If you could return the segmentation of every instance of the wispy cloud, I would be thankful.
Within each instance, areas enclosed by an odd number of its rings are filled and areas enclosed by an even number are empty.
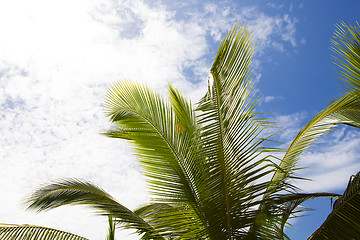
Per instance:
[[[268,6],[275,9],[281,9],[285,6],[283,4],[279,4],[279,5],[272,3],[268,2],[270,3],[265,4]]]

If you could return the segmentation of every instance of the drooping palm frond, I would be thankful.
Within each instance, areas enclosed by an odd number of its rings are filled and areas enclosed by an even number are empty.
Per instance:
[[[360,26],[358,22],[357,25],[349,25],[343,22],[336,25],[337,30],[335,31],[334,38],[332,41],[333,45],[332,49],[337,55],[334,57],[337,65],[339,68],[339,72],[342,79],[351,86],[346,85],[351,91],[355,91],[358,95],[360,92]]]
[[[347,187],[344,192],[344,194],[335,201],[333,205],[333,211],[329,215],[323,224],[308,238],[309,240],[334,239],[358,239],[360,235],[360,172],[356,175],[351,177]]]
[[[294,174],[295,168],[301,154],[313,143],[321,136],[325,134],[339,124],[345,124],[360,128],[360,99],[351,93],[347,93],[346,95],[330,104],[327,108],[320,112],[310,120],[308,124],[303,128],[300,131],[290,145],[279,165],[279,168],[274,175],[268,189],[267,195],[270,194],[282,185],[280,184],[285,181]]]
[[[326,197],[329,198],[336,198],[342,195],[339,194],[319,192],[321,193],[302,193],[296,192],[292,193],[280,193],[264,198],[260,205],[259,211],[256,217],[256,224],[250,228],[249,235],[248,239],[253,239],[257,237],[263,239],[288,239],[288,238],[284,231],[285,227],[290,228],[292,227],[287,220],[299,217],[301,213],[309,210],[300,205],[307,200]],[[256,235],[256,231],[258,232]]]
[[[196,236],[205,234],[204,222],[201,220],[203,215],[198,188],[202,178],[197,176],[201,173],[203,163],[198,156],[198,136],[195,116],[190,102],[180,95],[178,91],[171,86],[169,87],[170,101],[166,101],[157,94],[144,85],[127,82],[118,82],[108,92],[106,103],[106,111],[118,128],[105,133],[106,136],[128,139],[133,145],[152,193],[155,197],[154,201],[162,203],[171,203],[177,205],[182,205],[187,214],[192,214],[191,218],[200,223],[193,234]],[[187,224],[183,223],[178,230],[189,229],[193,222],[189,220]]]
[[[4,224],[0,224],[0,239],[5,240],[25,240],[23,239],[32,240],[60,240],[64,239],[69,240],[87,240],[87,239],[77,235],[70,233],[50,228],[28,225],[22,225]]]
[[[95,209],[99,214],[106,215],[110,215],[126,224],[124,227],[136,230],[140,234],[144,234],[154,239],[164,239],[156,230],[140,217],[133,212],[116,201],[110,195],[100,188],[89,182],[76,179],[64,179],[45,185],[33,192],[28,201],[30,204],[28,209],[34,209],[38,211],[42,211],[51,209],[66,205],[86,205]]]

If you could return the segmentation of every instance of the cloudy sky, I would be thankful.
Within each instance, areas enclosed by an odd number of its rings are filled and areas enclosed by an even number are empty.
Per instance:
[[[125,78],[145,82],[161,92],[165,92],[169,81],[195,101],[203,95],[206,89],[207,76],[221,39],[233,25],[247,23],[255,37],[257,47],[253,63],[253,76],[257,83],[257,87],[264,95],[259,109],[273,116],[285,130],[278,137],[285,145],[310,118],[343,92],[339,84],[331,58],[330,41],[336,22],[356,23],[360,1],[342,1],[340,6],[337,1],[270,1],[260,0],[213,1],[81,0],[74,1],[24,0],[6,0],[0,2],[0,191],[0,223],[29,224],[47,226],[75,233],[91,239],[104,239],[107,231],[106,218],[95,216],[89,209],[80,207],[65,207],[39,214],[25,210],[24,199],[38,186],[58,178],[73,177],[87,179],[101,186],[131,210],[148,201],[145,185],[138,165],[128,145],[120,140],[107,138],[99,134],[110,127],[102,106],[107,87],[114,81]],[[359,131],[341,127],[321,139],[318,145],[304,155],[299,165],[309,167],[300,173],[310,178],[314,181],[298,183],[306,191],[329,191],[342,192],[350,176],[360,169],[359,149],[360,137]],[[296,234],[290,233],[294,239],[303,239],[321,224],[330,209],[330,201],[313,201],[308,206],[319,209],[308,217],[295,222]],[[134,235],[118,232],[118,239],[139,239]]]

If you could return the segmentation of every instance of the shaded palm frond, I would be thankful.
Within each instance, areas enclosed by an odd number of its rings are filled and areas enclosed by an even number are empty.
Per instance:
[[[203,226],[199,219],[192,210],[183,205],[177,205],[177,206],[161,203],[152,203],[138,209],[134,211],[137,215],[141,217],[154,227],[159,232],[168,239],[175,239],[179,238],[184,239],[206,239],[205,229],[201,229]]]
[[[284,232],[284,227],[291,227],[288,222],[289,219],[299,217],[301,213],[308,210],[300,205],[307,200],[312,199],[325,197],[334,198],[341,196],[340,194],[330,193],[302,193],[294,192],[296,193],[281,194],[277,194],[265,199],[264,201],[261,201],[261,207],[256,214],[255,223],[249,231],[247,239],[254,239],[255,237],[263,239],[288,239],[288,236]]]
[[[360,235],[360,172],[356,175],[351,177],[347,187],[344,192],[344,194],[335,201],[333,205],[333,211],[329,215],[325,221],[308,239],[314,240],[323,239],[358,239]]]
[[[108,230],[108,234],[106,240],[115,240],[116,223],[111,215],[109,215],[108,218],[108,223],[109,225]]]
[[[76,179],[62,179],[44,186],[34,191],[28,200],[29,205],[28,209],[34,209],[38,211],[42,211],[56,208],[65,205],[87,205],[95,209],[99,214],[106,215],[110,215],[118,221],[125,223],[127,228],[134,229],[140,234],[146,234],[156,239],[164,239],[161,235],[157,233],[155,229],[140,217],[113,199],[110,195],[100,188],[89,182]]]
[[[4,224],[0,224],[0,239],[5,240],[21,240],[25,239],[30,240],[60,240],[64,239],[69,240],[87,240],[87,239],[77,235],[70,233],[50,228],[28,225],[20,225]]]
[[[332,49],[337,56],[334,57],[342,80],[351,85],[346,85],[347,88],[355,92],[360,93],[360,26],[358,22],[356,25],[349,25],[343,22],[336,25],[337,30],[335,31],[334,38],[332,41],[333,45]]]

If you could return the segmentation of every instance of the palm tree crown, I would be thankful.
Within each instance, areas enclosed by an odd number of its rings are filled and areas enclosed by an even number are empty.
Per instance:
[[[296,165],[301,154],[319,137],[341,123],[360,127],[360,106],[358,94],[359,75],[359,38],[355,39],[356,44],[348,44],[357,48],[348,52],[345,48],[337,48],[343,56],[350,56],[350,60],[340,61],[340,65],[346,67],[346,63],[350,64],[351,77],[349,81],[354,87],[346,94],[319,113],[302,129],[290,145],[281,159],[274,158],[273,153],[278,153],[282,150],[271,146],[271,134],[266,134],[275,126],[263,114],[256,112],[255,108],[260,99],[252,83],[250,64],[254,48],[252,38],[247,27],[234,28],[221,42],[217,55],[210,71],[208,90],[203,98],[195,105],[169,84],[169,96],[167,100],[143,84],[125,81],[115,83],[108,91],[105,103],[106,112],[116,127],[104,134],[110,137],[126,139],[131,143],[139,160],[153,198],[149,204],[134,211],[127,209],[100,188],[88,182],[74,179],[56,181],[35,191],[30,201],[30,208],[44,210],[67,204],[87,204],[97,209],[100,213],[109,215],[118,226],[135,229],[145,239],[289,239],[283,231],[289,219],[301,210],[298,206],[308,199],[327,196],[338,197],[340,194],[322,193],[303,193],[291,184],[291,179],[295,177]],[[345,193],[334,207],[334,212],[341,205],[349,194]],[[359,37],[359,32],[350,27],[354,34],[348,38]],[[323,234],[319,232],[311,237],[314,239]],[[338,35],[342,40],[341,32],[341,27]],[[350,193],[359,193],[358,189]],[[344,76],[350,73],[345,70]]]

